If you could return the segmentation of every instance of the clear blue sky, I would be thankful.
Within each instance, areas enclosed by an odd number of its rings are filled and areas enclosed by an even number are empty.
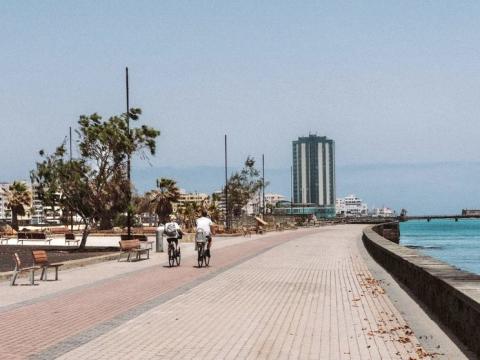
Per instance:
[[[1,1],[0,8],[1,39],[0,44],[0,105],[2,109],[0,152],[0,180],[28,176],[40,148],[50,150],[60,143],[81,114],[98,112],[106,116],[124,111],[124,69],[128,64],[131,75],[131,104],[144,110],[143,120],[163,131],[158,143],[158,155],[150,161],[155,166],[221,165],[223,161],[223,134],[230,134],[231,165],[239,164],[249,153],[259,158],[265,152],[268,168],[289,168],[291,161],[291,141],[298,136],[314,132],[337,140],[337,165],[461,161],[476,161],[479,153],[480,115],[480,2],[426,1],[367,1],[363,2],[279,1],[178,1]]]

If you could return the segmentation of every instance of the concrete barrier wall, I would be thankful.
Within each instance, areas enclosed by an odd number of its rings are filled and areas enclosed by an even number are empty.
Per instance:
[[[436,259],[423,255],[417,251],[399,245],[375,233],[375,225],[364,229],[363,242],[370,255],[397,279],[410,289],[440,320],[448,328],[475,353],[480,357],[480,276],[468,272],[462,271]]]
[[[372,227],[373,231],[374,231],[379,235],[389,240],[398,244],[399,244],[400,238],[400,229],[399,222],[397,221],[391,221],[393,222],[389,222],[376,225]]]

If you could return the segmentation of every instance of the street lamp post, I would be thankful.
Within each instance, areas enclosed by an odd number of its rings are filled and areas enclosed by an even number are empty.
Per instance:
[[[225,142],[224,146],[225,158],[225,224],[227,229],[229,229],[229,218],[228,199],[228,184],[227,165],[227,136],[225,133]]]
[[[130,209],[131,201],[131,166],[130,152],[127,153],[127,171],[128,189],[127,200],[128,198],[127,219],[127,234],[129,240],[131,237],[131,207]],[[128,67],[126,67],[126,108],[127,130],[128,140],[130,140],[130,130],[129,121],[130,117],[129,96],[129,82]]]
[[[262,154],[262,215],[265,216],[265,173],[264,158],[264,154]]]

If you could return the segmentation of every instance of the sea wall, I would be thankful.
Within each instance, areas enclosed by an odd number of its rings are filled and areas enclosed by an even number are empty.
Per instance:
[[[373,231],[374,231],[379,235],[397,244],[399,244],[400,238],[400,228],[399,223],[398,221],[395,221],[391,222],[383,223],[372,227]]]
[[[439,318],[442,323],[448,328],[467,346],[480,357],[480,276],[468,272],[462,271],[434,258],[423,255],[417,251],[399,245],[381,236],[376,232],[381,232],[375,225],[365,228],[363,232],[363,242],[366,248],[373,258],[402,283]]]

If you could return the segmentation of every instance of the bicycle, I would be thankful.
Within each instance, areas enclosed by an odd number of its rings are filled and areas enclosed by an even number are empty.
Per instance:
[[[176,261],[177,266],[179,266],[181,262],[181,253],[180,246],[175,246],[175,245],[174,241],[170,241],[168,245],[168,251],[169,267],[173,267]]]
[[[198,267],[202,267],[204,263],[207,268],[209,266],[210,258],[210,253],[208,249],[207,248],[207,238],[204,232],[202,231],[197,231],[195,239],[197,248],[197,257]]]

